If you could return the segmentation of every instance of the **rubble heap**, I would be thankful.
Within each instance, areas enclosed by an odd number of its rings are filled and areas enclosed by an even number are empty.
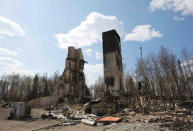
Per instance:
[[[86,62],[83,57],[82,51],[79,47],[79,49],[75,49],[74,47],[69,47],[68,50],[68,54],[66,59],[65,68],[63,73],[60,79],[59,96],[63,98],[65,103],[79,103],[83,102],[84,99],[89,96],[89,91],[85,83],[85,76],[83,71],[84,67],[84,65]]]

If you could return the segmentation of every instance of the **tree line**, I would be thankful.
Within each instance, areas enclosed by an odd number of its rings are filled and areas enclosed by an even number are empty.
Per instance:
[[[48,96],[54,93],[55,89],[58,89],[59,83],[59,74],[60,73],[56,72],[54,74],[48,77],[48,76],[45,72],[43,75],[39,75],[37,74],[33,76],[29,76],[17,74],[12,73],[14,74],[5,75],[1,76],[0,81],[0,99],[7,101],[28,101],[35,98],[46,96]]]
[[[131,72],[124,70],[124,81],[125,93],[124,95],[128,97],[129,101],[135,106],[137,102],[141,105],[147,106],[151,104],[156,104],[156,102],[151,103],[152,100],[161,100],[164,105],[165,110],[168,105],[175,106],[176,101],[182,103],[185,101],[189,101],[193,99],[193,50],[189,53],[185,47],[180,53],[181,55],[179,59],[173,52],[169,50],[164,47],[161,47],[158,53],[151,53],[145,57],[141,56],[137,61],[135,71]],[[93,93],[94,97],[103,97],[105,91],[104,87],[104,82],[103,78],[99,77],[95,84],[91,85],[90,89]]]
[[[168,104],[175,106],[175,102],[179,101],[182,103],[193,99],[193,49],[190,53],[184,48],[181,52],[181,57],[179,58],[171,51],[163,47],[161,47],[158,53],[151,53],[143,58],[142,56],[137,60],[136,67],[135,71],[131,72],[124,69],[123,73],[124,83],[124,87],[125,91],[123,95],[127,97],[130,102],[133,103],[134,108],[138,102],[141,106],[145,103],[145,106],[151,104],[151,100],[161,100],[164,105],[165,110]],[[60,75],[56,71],[54,74],[48,77],[46,73],[42,75],[26,76],[27,75],[14,74],[4,75],[0,77],[0,99],[7,101],[28,101],[35,98],[46,96],[48,96],[54,93],[58,93]],[[94,98],[105,98],[105,85],[103,77],[99,77],[95,83],[89,87],[90,91]],[[157,104],[154,101],[153,104]]]

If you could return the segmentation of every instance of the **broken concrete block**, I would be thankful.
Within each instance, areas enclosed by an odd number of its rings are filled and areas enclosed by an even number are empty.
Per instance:
[[[88,113],[86,114],[91,113],[90,110],[90,103],[87,103],[83,105],[83,114],[85,114]]]
[[[29,117],[30,117],[31,111],[31,105],[27,104],[24,102],[16,102],[11,104],[10,118],[13,119],[23,119]]]
[[[84,125],[85,124],[93,126],[97,123],[95,121],[86,119],[82,119],[81,121]]]

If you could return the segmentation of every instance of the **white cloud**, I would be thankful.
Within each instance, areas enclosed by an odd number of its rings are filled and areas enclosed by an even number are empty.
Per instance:
[[[94,84],[96,80],[97,80],[99,76],[103,76],[103,64],[97,64],[93,65],[89,64],[86,64],[85,67],[85,71],[87,83],[89,85]]]
[[[85,50],[86,53],[92,53],[93,51],[93,50],[88,48],[88,49]]]
[[[101,59],[101,55],[102,56],[100,52],[96,51],[95,51],[92,49],[88,48],[84,50],[84,55],[88,56],[86,57],[94,58],[98,60]]]
[[[92,56],[93,50],[89,48],[84,51],[85,53],[88,57]]]
[[[184,21],[186,19],[184,17],[174,16],[173,19],[177,21]]]
[[[6,39],[4,37],[0,35],[0,39]]]
[[[1,65],[5,65],[10,68],[10,67],[13,68],[11,67],[16,67],[16,68],[24,65],[20,62],[11,57],[0,57],[0,63]]]
[[[153,28],[152,30],[151,25],[139,25],[137,26],[133,29],[131,33],[125,35],[124,41],[137,41],[142,42],[150,40],[154,38],[158,38],[163,36],[160,32]]]
[[[19,54],[15,51],[12,51],[5,48],[0,48],[0,55],[13,56],[15,56]]]
[[[150,4],[150,9],[153,11],[161,9],[162,10],[173,10],[175,12],[180,12],[182,16],[186,16],[191,15],[193,16],[193,0],[152,0]]]
[[[96,59],[101,59],[101,53],[99,52],[95,52]]]
[[[23,36],[25,34],[25,30],[20,27],[20,25],[12,21],[7,18],[0,16],[0,33],[1,37],[6,36],[11,36],[9,37],[18,36]]]
[[[68,32],[69,33],[63,34],[55,34],[54,36],[57,38],[59,45],[60,48],[66,49],[70,46],[73,46],[77,48],[88,46],[89,46],[102,40],[102,32],[107,31],[112,29],[116,29],[120,36],[123,36],[124,34],[124,30],[123,23],[120,21],[114,16],[107,16],[100,13],[94,12],[92,12],[87,16],[85,20],[80,23],[81,24]]]
[[[193,59],[191,60],[190,60],[186,62],[184,62],[181,64],[182,66],[193,65]]]
[[[31,71],[24,68],[24,64],[21,62],[11,57],[0,57],[0,74],[6,73],[7,74],[13,73],[26,74],[31,75],[34,73],[32,72]]]

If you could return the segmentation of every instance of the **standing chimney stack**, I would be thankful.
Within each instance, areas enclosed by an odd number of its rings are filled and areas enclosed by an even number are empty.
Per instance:
[[[124,92],[123,85],[123,74],[122,61],[121,48],[120,41],[120,37],[116,31],[114,30],[109,30],[111,31],[104,32],[102,33],[103,45],[103,53],[104,71],[104,77],[106,89],[106,95],[110,94],[114,96],[118,96],[122,93]]]

